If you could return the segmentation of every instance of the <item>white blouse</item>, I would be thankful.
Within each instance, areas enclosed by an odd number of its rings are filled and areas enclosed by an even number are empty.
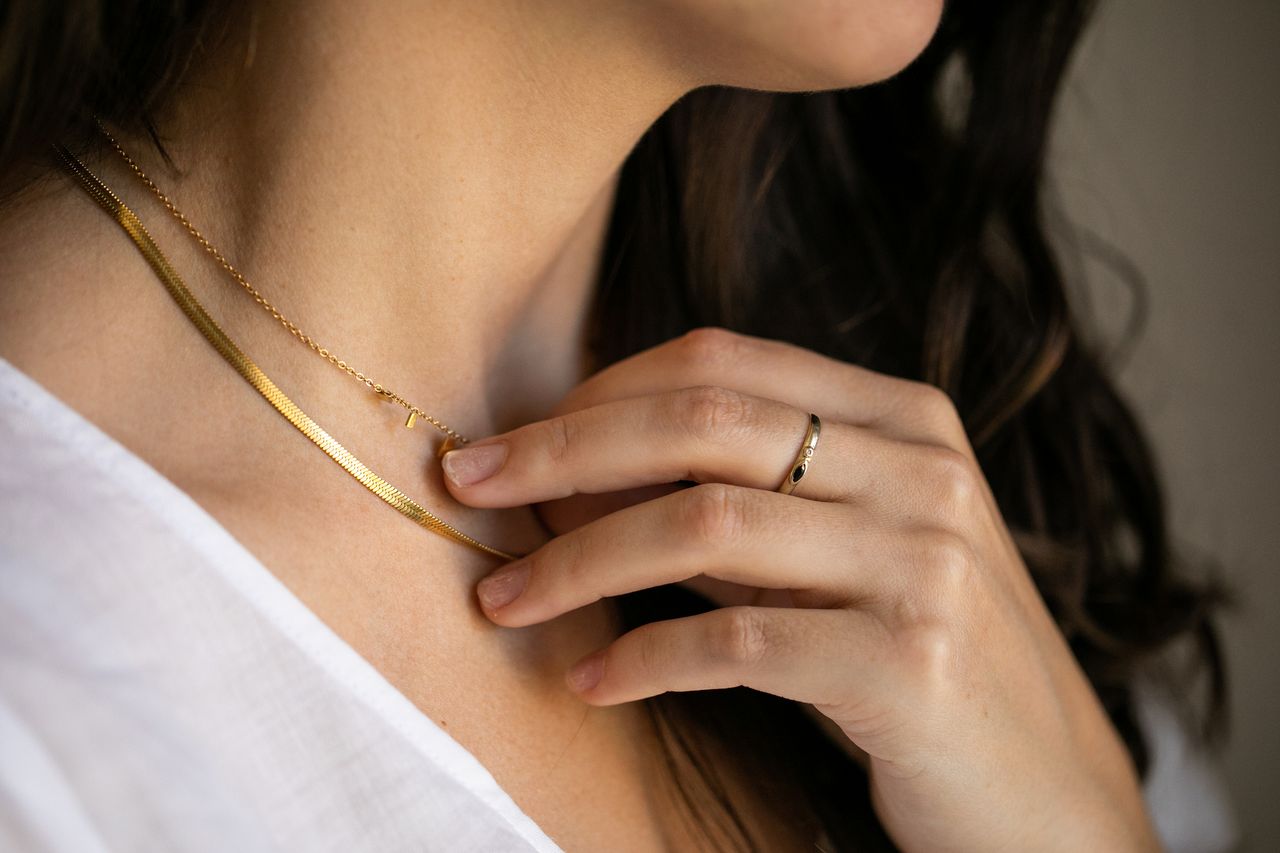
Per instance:
[[[474,756],[399,692],[285,587],[211,515],[164,476],[6,360],[0,357],[0,849],[19,851],[424,851],[559,851],[558,847],[519,807]],[[1169,714],[1152,702],[1143,714],[1157,752],[1146,795],[1170,850],[1226,850],[1236,838],[1233,817],[1213,766],[1190,751]]]

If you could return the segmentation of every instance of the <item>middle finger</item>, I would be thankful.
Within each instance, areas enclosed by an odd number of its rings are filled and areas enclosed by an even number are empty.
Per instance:
[[[912,562],[910,555],[894,553],[906,540],[870,524],[863,508],[714,483],[701,485],[616,511],[555,538],[522,559],[496,570],[478,584],[477,595],[486,614],[497,623],[515,628],[541,622],[606,597],[702,576],[761,589],[791,590],[791,604],[802,607],[835,607],[876,602],[904,579],[884,570],[886,562]]]

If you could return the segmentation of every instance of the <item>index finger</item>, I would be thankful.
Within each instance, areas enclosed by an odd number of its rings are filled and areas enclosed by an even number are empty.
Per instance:
[[[943,445],[970,453],[968,439],[950,398],[940,389],[927,383],[895,377],[824,355],[787,342],[737,333],[720,327],[700,327],[608,366],[581,382],[554,407],[551,414],[562,414],[610,401],[694,386],[718,386],[786,403],[806,411],[818,411],[831,419],[876,430],[899,440]]]

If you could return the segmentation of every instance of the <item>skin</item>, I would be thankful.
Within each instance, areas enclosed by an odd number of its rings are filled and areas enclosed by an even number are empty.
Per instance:
[[[540,417],[582,377],[585,360],[582,319],[589,301],[618,169],[643,132],[677,99],[694,88],[719,82],[781,91],[860,85],[890,76],[918,54],[935,28],[942,0],[851,0],[805,3],[726,0],[390,0],[372,5],[325,0],[247,3],[250,12],[158,118],[166,144],[182,172],[168,171],[143,134],[117,133],[124,145],[222,251],[299,326],[467,435],[481,435]],[[179,228],[134,188],[128,169],[111,156],[91,164],[113,186],[123,187],[183,270],[205,270],[201,296],[255,353],[283,353],[271,366],[283,382],[306,385],[338,409],[350,398],[349,382],[322,363],[302,359],[261,309],[221,283]],[[0,268],[15,279],[25,253],[19,244]],[[101,251],[128,256],[114,235]]]
[[[451,491],[464,503],[492,508],[537,502],[558,537],[479,582],[477,600],[494,623],[515,628],[540,623],[605,597],[672,582],[698,590],[720,606],[704,614],[643,625],[584,657],[566,672],[566,684],[591,705],[614,705],[668,692],[746,686],[811,705],[868,757],[874,806],[896,843],[905,850],[1159,850],[1129,757],[1038,593],[1015,547],[949,398],[933,387],[872,372],[787,344],[705,327],[614,364],[576,387],[552,416],[444,456]],[[790,496],[777,492],[805,432],[810,410],[822,417],[822,431],[808,471]],[[663,486],[660,496],[637,492]]]
[[[1087,831],[1103,850],[1152,845],[1132,768],[1026,576],[949,409],[937,394],[789,348],[703,330],[587,378],[583,324],[619,167],[643,131],[685,92],[712,83],[791,92],[871,84],[900,70],[924,47],[937,24],[942,0],[555,0],[458,0],[369,4],[263,1],[158,117],[163,138],[182,171],[168,172],[139,135],[120,140],[208,236],[293,321],[361,369],[469,435],[510,445],[504,473],[481,485],[458,487],[441,479],[432,452],[389,440],[404,416],[380,404],[353,405],[352,380],[311,355],[222,277],[111,156],[89,165],[126,196],[207,307],[278,383],[382,474],[479,539],[535,556],[527,594],[481,621],[483,636],[468,621],[491,561],[406,525],[284,428],[178,317],[129,242],[65,178],[0,210],[0,352],[138,452],[212,512],[309,606],[422,707],[447,701],[453,729],[546,824],[567,832],[583,819],[579,795],[558,815],[537,800],[547,765],[604,751],[578,717],[551,715],[542,680],[582,707],[558,675],[606,632],[597,608],[622,589],[681,581],[725,606],[697,622],[650,626],[607,645],[603,680],[580,697],[602,713],[658,691],[747,684],[810,704],[846,745],[868,753],[879,811],[904,848],[1079,847]],[[497,708],[540,728],[550,755],[519,766],[482,734],[502,724]],[[825,420],[814,467],[795,496],[773,495],[812,410]],[[530,672],[493,703],[471,696],[467,682],[440,688],[451,673],[499,673],[514,658]],[[471,657],[436,667],[432,653],[452,640]],[[293,485],[264,504],[262,481]],[[325,495],[325,501],[300,506],[292,494]]]

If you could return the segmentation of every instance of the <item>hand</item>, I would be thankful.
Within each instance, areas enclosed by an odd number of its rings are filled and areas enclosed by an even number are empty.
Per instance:
[[[548,418],[469,445],[446,458],[450,469],[476,472],[459,457],[487,444],[505,446],[501,467],[485,480],[448,487],[459,501],[482,508],[537,503],[580,524],[551,526],[560,536],[481,581],[477,589],[484,612],[499,626],[530,626],[611,595],[674,582],[696,589],[721,606],[702,614],[639,626],[577,664],[568,679],[588,704],[610,705],[672,691],[746,686],[812,705],[867,755],[874,807],[897,844],[907,850],[1158,850],[1128,754],[1032,583],[948,397],[928,385],[882,375],[787,344],[706,327],[610,366],[576,387]],[[804,436],[810,410],[822,418],[822,432],[808,471],[792,496],[777,493]]]

